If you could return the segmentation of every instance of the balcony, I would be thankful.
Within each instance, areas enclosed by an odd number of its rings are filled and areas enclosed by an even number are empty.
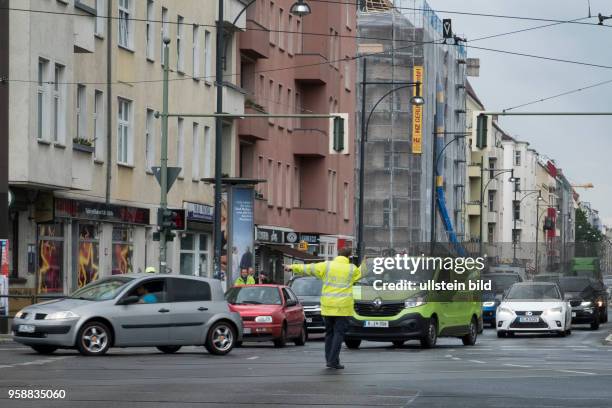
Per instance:
[[[468,203],[466,204],[467,212],[468,216],[479,216],[480,214],[480,207],[478,203]]]
[[[342,216],[338,214],[328,213],[326,210],[313,208],[292,208],[291,226],[295,231],[319,233],[320,234],[337,234],[337,217]]]
[[[224,8],[224,24],[227,28],[237,30],[245,30],[246,26],[246,12],[243,12],[237,20],[235,24],[232,24],[236,18],[236,17],[245,7],[249,3],[245,0],[244,2],[240,0],[224,0],[223,6]],[[218,11],[218,7],[215,7],[215,17],[219,15]]]
[[[486,217],[487,223],[497,223],[498,221],[498,212],[496,211],[488,211]]]
[[[239,87],[233,84],[228,82],[223,82],[223,109],[225,113],[239,115],[244,114],[245,110],[244,109],[245,91]]]
[[[80,145],[73,145],[71,165],[72,169],[72,183],[71,188],[78,190],[91,190],[93,185],[93,174],[94,170],[93,155],[93,149],[89,150],[84,148],[78,147]]]
[[[292,148],[294,156],[311,157],[317,157],[321,158],[326,156],[328,152],[328,139],[327,134],[317,129],[300,129],[296,128],[291,136],[292,140]]]
[[[91,18],[78,17],[72,20],[74,23],[73,27],[74,49],[74,53],[93,53],[95,50],[95,35],[94,37],[96,11],[95,4],[95,0],[79,0],[74,2],[74,5],[76,12],[79,16],[86,16]]]
[[[481,174],[480,172],[480,168],[477,166],[468,166],[468,177],[471,178],[480,178]]]
[[[494,190],[498,190],[499,186],[499,182],[498,179],[490,179],[484,184],[488,183],[487,190],[494,191]]]
[[[263,140],[268,140],[268,133],[269,127],[268,120],[264,118],[247,118],[238,120],[238,134],[241,138],[252,141]],[[245,110],[245,114],[258,114],[265,113],[265,111],[256,108],[256,107],[246,105]]]
[[[268,42],[269,36],[267,29],[256,22],[251,20],[247,20],[246,26],[248,31],[239,34],[239,48],[241,53],[250,58],[256,60],[262,58],[269,58],[269,46]]]
[[[332,67],[327,62],[326,58],[319,54],[296,54],[294,58],[295,72],[295,80],[301,84],[316,85],[324,85],[330,82]]]

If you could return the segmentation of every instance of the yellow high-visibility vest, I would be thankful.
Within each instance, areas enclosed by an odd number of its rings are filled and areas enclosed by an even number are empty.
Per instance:
[[[358,267],[350,263],[348,258],[343,256],[338,256],[332,261],[328,261],[311,264],[297,264],[291,265],[292,271],[296,274],[300,274],[313,276],[323,281],[321,296],[321,314],[324,316],[353,316],[353,297],[352,288],[355,282],[361,279],[361,273]]]

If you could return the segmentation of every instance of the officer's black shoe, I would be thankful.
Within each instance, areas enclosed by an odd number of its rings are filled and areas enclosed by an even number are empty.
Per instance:
[[[338,364],[327,364],[328,369],[329,368],[336,369],[343,369],[345,368],[344,365]]]

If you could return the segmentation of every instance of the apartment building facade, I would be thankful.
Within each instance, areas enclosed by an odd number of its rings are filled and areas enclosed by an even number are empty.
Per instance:
[[[169,108],[172,113],[213,112],[215,56],[215,8],[201,7],[200,1],[136,0],[47,0],[29,3],[31,11],[10,11],[10,78],[25,80],[11,84],[9,110],[10,126],[9,186],[16,199],[10,209],[11,287],[43,293],[67,293],[93,280],[114,274],[144,271],[145,267],[158,265],[158,244],[151,238],[156,229],[160,190],[154,174],[154,167],[160,164],[161,121],[154,114],[162,109],[163,37],[168,37],[170,77]],[[211,118],[169,118],[169,166],[180,167],[181,171],[168,196],[169,207],[184,208],[188,214],[187,229],[169,243],[169,266],[172,272],[211,276],[213,193],[211,184],[202,180],[213,175],[214,123]],[[223,134],[224,172],[233,175],[236,124],[226,123]],[[224,111],[240,113],[244,108],[244,96],[236,85],[237,77],[228,75]],[[238,0],[228,0],[227,25],[231,24],[240,7]],[[228,43],[227,61],[237,61],[236,39]],[[237,28],[244,28],[243,18],[236,22]],[[225,66],[227,72],[235,72],[235,66]]]
[[[282,263],[287,261],[332,258],[342,246],[352,245],[354,212],[354,179],[355,63],[356,5],[310,2],[312,14],[301,17],[290,14],[291,0],[257,0],[246,11],[246,31],[239,36],[241,86],[246,93],[245,112],[285,115],[344,113],[345,119],[344,147],[340,152],[333,149],[331,118],[248,118],[239,122],[235,173],[242,177],[265,180],[256,186],[255,211],[255,268],[278,281],[284,281]],[[307,252],[296,250],[299,241],[308,246]]]

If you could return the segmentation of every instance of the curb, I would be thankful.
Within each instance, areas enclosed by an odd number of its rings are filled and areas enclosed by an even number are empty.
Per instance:
[[[612,346],[612,334],[610,334],[604,339],[603,344],[606,345]]]
[[[8,334],[0,334],[0,343],[4,343],[13,342],[12,336]]]

